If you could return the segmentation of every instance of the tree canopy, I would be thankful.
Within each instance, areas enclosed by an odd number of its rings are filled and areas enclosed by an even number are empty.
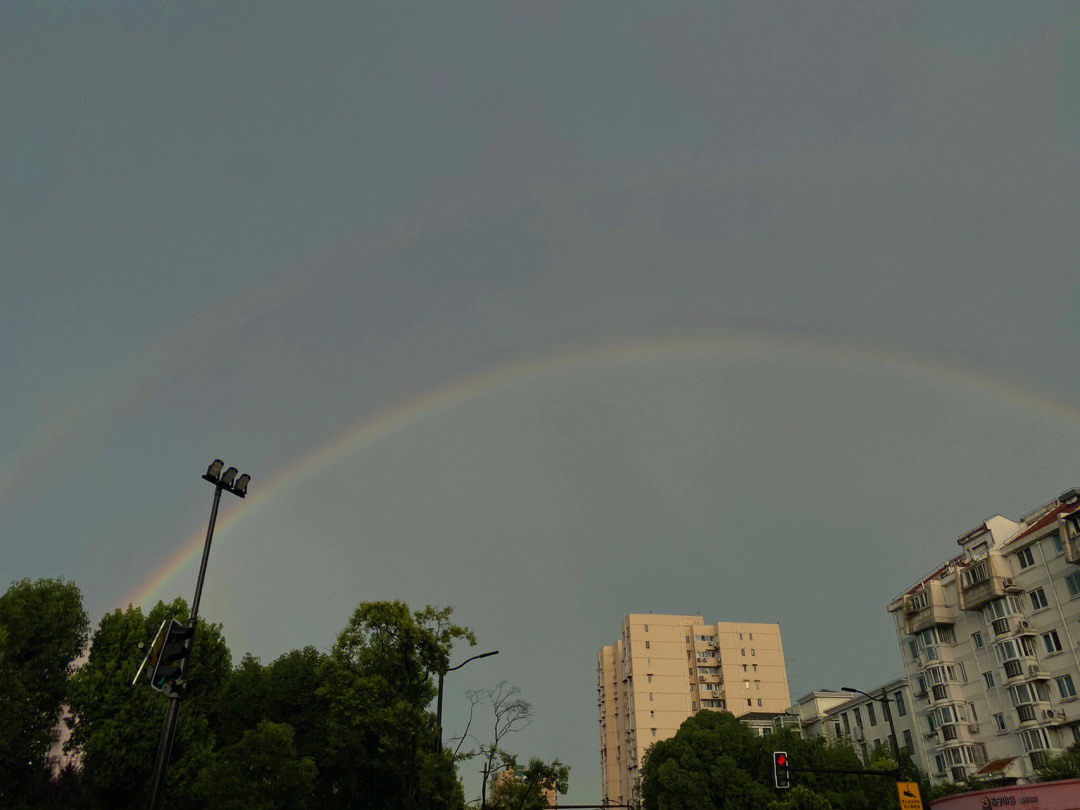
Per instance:
[[[79,590],[73,583],[57,579],[16,581],[0,598],[0,806],[14,807],[43,773],[65,697],[72,664],[85,647],[89,625]]]
[[[644,810],[736,810],[826,810],[831,807],[846,810],[886,810],[899,806],[894,780],[875,775],[797,772],[793,776],[793,789],[778,797],[773,785],[772,751],[786,750],[794,767],[811,767],[889,770],[896,766],[889,751],[880,746],[872,750],[864,763],[849,742],[842,740],[831,743],[822,738],[804,739],[788,728],[761,738],[730,713],[703,711],[684,721],[674,737],[658,742],[648,750],[642,770],[642,799]],[[902,763],[908,777],[927,784],[908,755],[902,754]]]
[[[472,631],[452,621],[452,608],[427,607],[414,611],[400,601],[360,602],[327,653],[310,647],[289,651],[267,665],[247,654],[234,665],[220,624],[199,620],[186,672],[187,684],[165,787],[164,808],[179,810],[210,807],[280,810],[396,810],[417,807],[463,810],[465,799],[454,751],[440,750],[433,706],[439,672],[446,671],[455,643],[476,644]],[[57,580],[15,583],[0,601],[0,807],[43,807],[85,810],[140,810],[145,805],[168,699],[148,686],[148,672],[132,683],[145,652],[138,645],[151,641],[166,618],[186,622],[190,611],[183,599],[158,603],[148,612],[133,606],[106,614],[94,630],[84,663],[75,670],[72,663],[87,647],[89,624],[76,586]],[[508,808],[535,810],[545,789],[566,792],[568,767],[533,758],[499,800]],[[65,747],[82,765],[52,773],[45,760],[65,704],[70,735]],[[476,692],[504,696],[515,708],[528,707],[511,687]],[[497,739],[484,751],[516,764]]]

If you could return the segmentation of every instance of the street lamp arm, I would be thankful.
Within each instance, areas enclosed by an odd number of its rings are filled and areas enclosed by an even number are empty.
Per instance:
[[[469,658],[457,665],[444,671],[447,673],[459,669],[474,660],[498,654],[498,649],[473,656]]]

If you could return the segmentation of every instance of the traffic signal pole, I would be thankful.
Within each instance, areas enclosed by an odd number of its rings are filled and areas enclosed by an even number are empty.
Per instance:
[[[169,705],[157,753],[152,779],[148,810],[159,810],[161,803],[165,778],[175,736],[182,698],[181,690],[175,688],[170,695]],[[222,489],[222,485],[219,481],[215,487],[213,503],[189,621],[189,625],[192,629],[192,646],[199,606]],[[188,660],[186,656],[180,661],[181,679],[185,679]]]

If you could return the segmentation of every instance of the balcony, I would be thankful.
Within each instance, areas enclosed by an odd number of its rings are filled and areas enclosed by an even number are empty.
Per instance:
[[[959,571],[958,576],[962,606],[964,610],[978,610],[992,600],[1003,597],[1014,584],[1008,567],[1008,563],[994,552],[981,559],[975,561]]]
[[[956,609],[946,602],[944,587],[939,580],[931,580],[920,589],[905,599],[903,609],[905,620],[905,632],[909,635],[914,635],[937,624],[955,624],[958,618]]]
[[[932,698],[934,702],[947,699],[949,696],[947,686],[944,684],[936,684],[931,687]]]
[[[1003,665],[1007,680],[1010,679],[1022,676],[1024,673],[1024,664],[1022,660],[1015,659],[1005,661]]]
[[[951,741],[957,739],[957,731],[955,725],[945,725],[940,728],[943,741]]]

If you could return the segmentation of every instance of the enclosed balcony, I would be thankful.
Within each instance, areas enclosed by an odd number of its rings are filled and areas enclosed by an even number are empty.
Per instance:
[[[978,610],[990,601],[1003,597],[1015,584],[1011,576],[1008,562],[996,553],[991,553],[986,556],[967,565],[958,572],[958,577],[962,606],[964,610]]]
[[[938,624],[955,624],[958,617],[956,608],[947,602],[944,586],[940,580],[931,580],[905,598],[903,608],[907,635],[913,635]]]

